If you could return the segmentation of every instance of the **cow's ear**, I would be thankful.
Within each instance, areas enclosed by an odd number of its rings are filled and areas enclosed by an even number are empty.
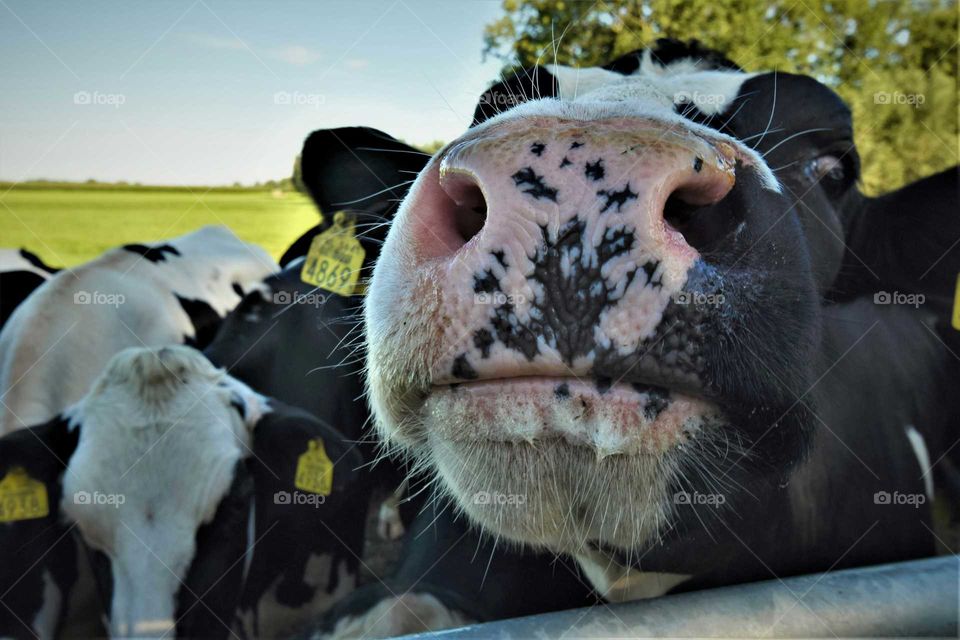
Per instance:
[[[879,197],[866,199],[845,221],[846,251],[841,269],[829,295],[831,299],[843,300],[862,295],[894,292],[924,294],[926,308],[942,313],[952,306],[960,265],[960,167],[954,167]]]
[[[300,160],[302,180],[321,212],[328,215],[339,210],[350,210],[387,215],[394,210],[418,172],[426,165],[430,156],[378,130],[364,127],[315,130],[305,141]]]
[[[311,555],[331,554],[335,562],[340,556],[355,567],[362,550],[363,531],[368,501],[368,489],[362,478],[368,474],[355,442],[346,441],[338,431],[307,412],[271,399],[271,411],[262,416],[254,427],[253,450],[248,462],[254,483],[255,503],[255,540],[270,536],[256,545],[241,604],[241,610],[252,610],[265,590],[275,584],[278,576],[285,575],[276,592],[277,598],[288,607],[299,606],[313,597],[312,590],[300,577]]]
[[[20,620],[32,621],[44,603],[45,588],[51,578],[63,594],[76,579],[77,557],[75,542],[66,524],[61,521],[59,507],[62,496],[62,475],[77,445],[79,426],[71,429],[63,418],[58,417],[45,424],[17,430],[0,438],[0,545],[4,558],[0,565],[0,592],[7,607],[0,609],[0,637],[25,637],[32,634]]]
[[[538,98],[548,98],[557,96],[557,80],[546,68],[539,66],[516,70],[508,75],[505,79],[494,84],[481,95],[476,106],[471,126],[475,126],[500,113],[508,110],[524,102]]]

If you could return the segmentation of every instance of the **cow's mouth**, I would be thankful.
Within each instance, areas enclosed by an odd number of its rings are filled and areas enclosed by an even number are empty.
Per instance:
[[[559,439],[571,445],[591,449],[600,457],[618,454],[661,454],[693,438],[704,428],[709,428],[720,420],[720,412],[715,404],[688,391],[649,384],[615,382],[604,378],[597,380],[574,377],[538,376],[494,378],[434,386],[423,408],[427,424],[431,425],[434,436],[450,442],[467,444],[471,442],[532,443]]]

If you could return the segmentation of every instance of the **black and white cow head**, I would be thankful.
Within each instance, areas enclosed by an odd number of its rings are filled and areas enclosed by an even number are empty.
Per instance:
[[[604,68],[537,67],[489,89],[477,109],[474,125],[426,164],[400,208],[375,269],[366,303],[370,396],[379,432],[388,440],[436,470],[444,487],[470,516],[496,535],[565,552],[581,552],[588,543],[622,551],[641,550],[675,522],[674,492],[691,478],[720,476],[782,488],[819,424],[804,398],[837,354],[824,347],[826,300],[848,300],[886,287],[926,291],[941,303],[957,271],[957,257],[950,254],[924,282],[922,260],[898,249],[903,228],[926,244],[934,259],[956,239],[956,222],[943,207],[956,199],[955,172],[932,178],[925,197],[939,213],[903,224],[896,194],[871,201],[855,187],[860,170],[849,110],[834,92],[811,78],[783,73],[746,73],[716,53],[663,40],[656,49],[632,53]],[[513,495],[524,495],[526,509],[514,508]],[[496,114],[498,104],[517,104]]]
[[[87,395],[64,416],[41,426],[20,430],[0,439],[0,478],[18,469],[47,496],[47,511],[0,524],[4,548],[24,548],[25,558],[0,572],[0,582],[17,620],[2,621],[3,634],[28,635],[22,625],[37,630],[31,619],[46,621],[68,614],[55,608],[76,597],[78,566],[89,563],[103,607],[104,620],[111,636],[227,637],[235,626],[247,633],[274,632],[256,625],[273,624],[282,607],[296,608],[315,600],[330,601],[330,586],[341,595],[351,589],[356,560],[338,561],[331,555],[313,558],[296,541],[325,538],[317,520],[338,509],[360,460],[335,433],[305,413],[267,399],[213,365],[199,352],[186,346],[126,349],[112,358]],[[318,440],[329,467],[330,486],[318,489],[301,462]],[[31,602],[41,596],[30,573],[55,586],[56,602]],[[317,584],[304,584],[306,563],[319,561],[326,567]],[[72,530],[79,534],[81,557],[75,558],[59,544]],[[47,532],[44,554],[30,546],[38,532]],[[265,595],[271,601],[269,612],[261,608]],[[297,593],[292,602],[282,592]]]

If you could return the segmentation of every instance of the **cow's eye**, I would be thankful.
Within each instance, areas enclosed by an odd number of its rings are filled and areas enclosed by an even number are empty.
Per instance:
[[[842,159],[836,155],[830,154],[826,154],[809,161],[806,170],[807,175],[815,182],[825,179],[839,183],[844,182],[847,176],[846,168]]]

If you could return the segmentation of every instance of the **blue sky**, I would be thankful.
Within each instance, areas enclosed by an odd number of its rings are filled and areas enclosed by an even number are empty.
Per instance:
[[[0,0],[0,55],[4,69],[0,77],[0,179],[130,180],[149,184],[214,184],[247,183],[287,176],[304,137],[313,129],[349,125],[373,126],[410,141],[450,140],[467,127],[478,96],[499,71],[499,61],[481,62],[482,28],[501,13],[500,0],[418,0],[279,2],[262,3],[215,0],[173,0],[165,2],[49,2]]]

